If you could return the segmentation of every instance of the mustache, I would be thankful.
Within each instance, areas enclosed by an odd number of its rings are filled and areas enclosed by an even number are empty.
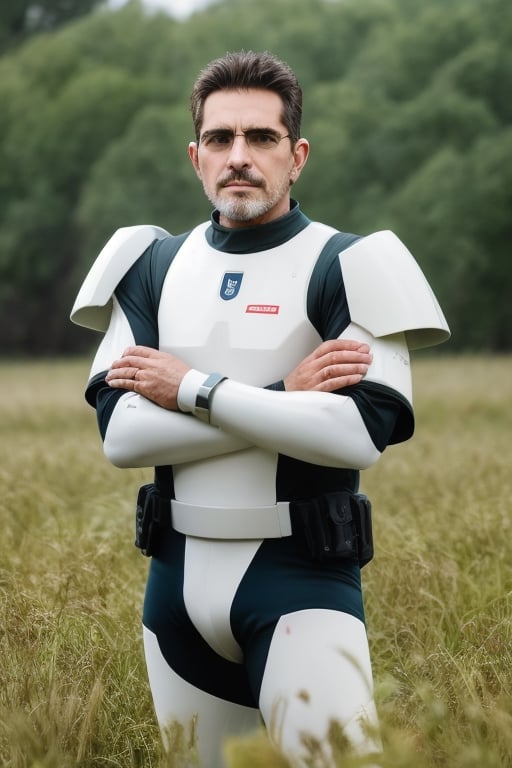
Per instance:
[[[218,185],[219,188],[223,188],[233,182],[239,182],[243,181],[256,187],[263,187],[263,181],[260,179],[252,175],[249,171],[243,169],[241,170],[232,172],[227,176],[219,180]]]

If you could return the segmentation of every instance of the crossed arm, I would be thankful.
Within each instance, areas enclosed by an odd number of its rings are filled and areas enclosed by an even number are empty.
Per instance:
[[[107,375],[106,380],[110,387],[134,391],[165,409],[178,411],[178,391],[183,378],[191,368],[176,356],[147,347],[134,346],[127,348],[120,359],[114,361]],[[365,375],[372,359],[368,344],[350,340],[336,339],[323,342],[292,371],[284,378],[285,391],[308,391],[331,392],[359,383]]]
[[[118,403],[111,417],[104,442],[105,454],[117,466],[143,466],[184,463],[243,449],[254,445],[310,462],[333,466],[365,467],[374,462],[380,455],[369,436],[354,402],[348,397],[333,397],[330,393],[361,382],[372,360],[368,345],[346,340],[325,341],[284,378],[285,392],[274,392],[228,380],[215,390],[214,427],[180,412],[193,410],[193,400],[183,394],[183,390],[191,391],[190,382],[205,377],[174,355],[139,346],[127,348],[121,358],[113,362],[105,380],[110,388],[128,391]]]

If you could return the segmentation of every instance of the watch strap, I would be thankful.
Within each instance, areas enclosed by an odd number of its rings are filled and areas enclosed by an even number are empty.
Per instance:
[[[215,388],[223,381],[227,378],[227,377],[219,373],[211,373],[204,381],[199,388],[197,393],[194,410],[194,415],[205,422],[210,423],[210,408],[212,395]]]

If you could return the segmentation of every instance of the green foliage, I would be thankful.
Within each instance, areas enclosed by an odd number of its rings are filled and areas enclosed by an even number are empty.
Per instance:
[[[82,399],[89,361],[0,365],[0,377],[10,396],[0,403],[3,440],[0,449],[0,522],[2,531],[0,565],[0,764],[6,768],[174,768],[196,764],[193,747],[194,729],[171,728],[168,736],[174,748],[168,757],[163,753],[152,707],[143,657],[140,618],[147,562],[133,547],[133,505],[137,486],[150,480],[145,470],[116,470],[104,459],[93,412]],[[512,362],[509,358],[434,357],[419,355],[413,360],[417,429],[410,443],[388,449],[379,463],[363,474],[363,488],[373,501],[376,557],[363,571],[367,620],[384,748],[381,768],[509,768],[512,751],[512,572],[510,441],[511,428]],[[228,768],[286,768],[287,762],[260,732],[225,743]],[[362,768],[361,761],[346,755],[342,736],[334,725],[331,734],[340,767]],[[322,759],[313,762],[317,745],[311,744],[313,766],[323,768]]]
[[[138,0],[133,0],[117,12],[102,8],[53,32],[38,34],[0,59],[0,351],[13,354],[65,353],[82,349],[90,343],[88,335],[73,328],[67,319],[77,289],[99,248],[117,227],[147,222],[181,233],[207,217],[210,209],[187,157],[187,143],[193,137],[187,99],[198,70],[212,58],[234,48],[270,49],[290,63],[305,88],[304,131],[312,146],[310,159],[295,193],[309,217],[361,234],[390,227],[407,243],[434,286],[453,329],[452,349],[511,350],[512,344],[510,297],[512,279],[508,264],[512,108],[509,96],[512,85],[512,7],[507,0],[433,0],[426,5],[410,0],[222,0],[180,23],[162,13],[146,13]],[[86,0],[75,9],[86,10]]]
[[[191,173],[186,157],[187,143],[194,138],[189,115],[185,109],[160,106],[149,106],[139,112],[124,135],[114,142],[91,170],[88,183],[84,187],[77,216],[86,238],[86,254],[97,252],[117,227],[125,226],[126,222],[155,223],[176,234],[182,231],[184,220],[197,223],[209,214],[208,203],[204,202],[202,216],[198,217],[198,186],[195,174]],[[86,261],[80,265],[83,276],[89,265]],[[94,228],[87,225],[94,221]]]
[[[0,51],[20,44],[24,39],[41,31],[52,30],[72,20],[87,14],[103,0],[32,0],[3,0],[0,10]]]

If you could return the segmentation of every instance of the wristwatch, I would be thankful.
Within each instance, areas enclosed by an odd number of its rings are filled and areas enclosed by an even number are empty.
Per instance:
[[[205,422],[210,423],[210,407],[212,395],[215,388],[223,381],[227,378],[227,377],[219,373],[211,373],[204,381],[199,388],[196,398],[194,410],[194,415]]]

